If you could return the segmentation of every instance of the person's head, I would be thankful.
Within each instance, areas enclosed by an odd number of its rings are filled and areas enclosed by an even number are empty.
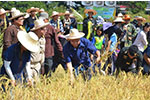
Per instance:
[[[68,11],[67,10],[64,14],[65,19],[71,18],[70,17],[70,12]]]
[[[143,25],[142,24],[145,20],[146,19],[141,16],[137,16],[135,19],[137,20],[137,24],[139,25]]]
[[[21,45],[21,51],[25,51],[28,50],[32,52],[38,52],[40,48],[40,46],[38,44],[38,38],[36,34],[32,32],[27,33],[24,31],[19,31],[17,34],[17,38],[19,42]]]
[[[130,23],[130,19],[131,19],[129,15],[124,15],[123,21],[124,20],[126,24]]]
[[[30,30],[36,33],[34,34],[38,34],[37,35],[39,38],[45,35],[47,31],[46,26],[50,23],[46,23],[41,19],[37,19],[39,20],[35,20],[34,25],[34,27]]]
[[[91,9],[85,9],[84,13],[87,13],[90,18],[94,16],[92,15],[96,15],[97,13],[95,10]]]
[[[13,24],[17,25],[18,26],[22,26],[23,24],[25,13],[22,13],[18,10],[15,9],[11,11],[12,18],[11,16],[10,20],[12,20]]]
[[[28,9],[27,8],[27,13],[31,13],[29,14],[33,17],[35,17],[37,11],[38,13],[39,9],[39,8],[30,7],[32,8]]]
[[[59,13],[55,11],[53,11],[52,14],[52,16],[51,16],[53,20],[58,20],[59,16]]]
[[[5,17],[7,12],[8,12],[10,11],[5,11],[5,9],[1,8],[0,11],[0,18],[3,19],[5,18],[3,17]]]
[[[137,55],[138,50],[139,51],[138,47],[135,45],[131,45],[128,50],[128,55],[130,59],[132,59],[136,57]]]
[[[150,23],[145,23],[143,27],[143,30],[147,33],[149,30],[150,32]]]
[[[39,19],[41,19],[46,23],[50,22],[49,21],[49,16],[47,12],[41,12],[40,15]]]
[[[71,45],[75,48],[77,48],[79,46],[80,42],[80,38],[82,38],[85,34],[81,32],[80,32],[76,29],[75,28],[70,30],[70,34],[65,38],[69,41],[70,41]]]
[[[112,22],[119,26],[121,26],[124,22],[124,20],[120,17],[118,17]]]
[[[103,27],[102,26],[98,26],[96,30],[96,33],[98,36],[103,35]]]

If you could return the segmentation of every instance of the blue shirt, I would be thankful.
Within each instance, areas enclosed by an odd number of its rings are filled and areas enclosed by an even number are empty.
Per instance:
[[[30,61],[31,54],[30,51],[27,51],[23,52],[22,56],[20,57],[19,58],[20,54],[20,50],[21,52],[20,48],[20,44],[18,43],[11,45],[4,53],[4,60],[9,61],[11,61],[10,67],[13,74],[13,75],[16,74],[21,74],[26,65],[26,63]],[[0,75],[1,74],[7,74],[5,69],[4,64],[1,69]],[[21,61],[22,59],[22,63],[21,65]]]
[[[117,42],[117,37],[116,33],[113,33],[110,38],[111,43],[110,48],[109,52],[110,51],[111,51],[115,50]]]
[[[80,39],[80,43],[78,47],[79,48],[75,48],[69,43],[71,42],[66,43],[66,44],[63,49],[64,56],[66,61],[66,63],[72,62],[73,66],[73,67],[78,66],[81,64],[82,64],[89,67],[91,66],[91,60],[90,60],[88,52],[92,53],[90,54],[95,54],[97,50],[95,46],[88,40],[86,38],[82,38]]]
[[[57,22],[56,20],[56,23],[53,19],[50,21],[50,25],[51,25],[56,29],[57,29],[57,25],[58,27]],[[64,32],[63,25],[60,19],[59,23],[60,31],[63,32]]]
[[[144,51],[145,54],[146,52],[147,57],[150,58],[150,46],[148,46]],[[148,65],[144,59],[143,60],[143,64],[144,64]],[[144,55],[144,54],[143,53],[143,55]]]

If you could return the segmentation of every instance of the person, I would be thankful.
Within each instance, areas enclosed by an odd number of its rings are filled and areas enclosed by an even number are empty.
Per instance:
[[[108,70],[108,74],[113,75],[115,71],[116,67],[115,69],[114,61],[115,62],[118,51],[120,49],[117,43],[117,41],[121,40],[118,38],[121,37],[122,29],[121,31],[120,27],[124,21],[121,17],[118,17],[113,21],[115,24],[104,31],[104,34],[105,32],[107,38],[108,38],[107,46],[106,47],[106,52],[104,53],[108,54],[109,53],[110,55],[106,61],[103,68],[101,68],[105,71],[106,69],[108,64],[111,63],[111,65],[107,68],[109,68]]]
[[[15,9],[16,10],[12,10],[12,17],[9,19],[12,20],[12,25],[11,25],[5,30],[3,38],[3,44],[2,57],[3,59],[3,55],[6,49],[13,44],[14,44],[18,42],[17,35],[18,31],[20,30],[24,30],[22,27],[24,19],[24,15],[26,14],[20,12],[19,10]]]
[[[139,67],[142,65],[143,57],[142,53],[141,53],[136,45],[132,45],[129,47],[125,47],[121,49],[119,53],[116,62],[115,60],[115,65],[117,69],[116,74],[117,77],[120,72],[120,70],[123,71],[127,72],[125,73],[129,72],[138,73],[139,71]]]
[[[31,81],[32,81],[30,66],[31,51],[32,52],[38,52],[40,48],[38,44],[38,37],[34,34],[36,33],[31,32],[27,33],[24,31],[19,31],[17,35],[18,42],[12,45],[5,51],[4,56],[4,63],[1,68],[0,74],[1,76],[5,75],[9,78],[11,79],[11,83],[14,87],[16,84],[16,83],[20,83],[23,82],[24,74],[23,76],[24,72],[24,69],[26,69],[27,76],[27,80],[29,83],[29,85],[32,85]]]
[[[150,23],[145,23],[143,27],[143,30],[140,31],[137,36],[133,44],[134,46],[135,44],[142,53],[147,45],[148,45],[147,36],[148,31],[150,31]]]
[[[99,50],[101,54],[104,52],[105,42],[106,39],[104,35],[103,28],[102,26],[98,26],[96,30],[96,35],[93,37],[92,42],[94,46],[95,46],[97,50]],[[100,63],[96,65],[98,66],[100,73],[101,71],[100,66],[101,68],[101,63]],[[96,64],[94,64],[93,67],[93,72],[96,73],[95,68]],[[92,56],[93,62],[94,60]],[[94,58],[95,58],[95,57],[94,56]]]
[[[60,14],[58,13],[59,12],[53,11],[51,17],[52,19],[50,21],[50,25],[51,25],[55,28],[58,35],[58,36],[64,33],[64,30],[63,25],[60,19],[59,18]]]
[[[48,75],[48,72],[50,77],[51,73],[51,72],[55,72],[56,67],[54,65],[53,67],[54,59],[54,42],[56,47],[56,48],[61,55],[60,56],[62,56],[62,50],[63,52],[62,48],[63,48],[58,38],[56,30],[50,25],[50,24],[46,26],[47,31],[45,35],[46,42],[45,47],[45,56],[44,69],[42,66],[42,73]],[[45,23],[49,22],[49,17],[48,13],[44,12],[41,12],[39,19],[42,19]],[[61,59],[63,57],[59,58]]]
[[[130,19],[131,19],[129,15],[124,15],[124,18],[123,18],[125,22],[124,26],[123,27],[123,31],[125,32],[124,39],[124,43],[121,48],[125,47],[123,46],[127,47],[131,46],[133,43],[136,37],[137,33],[136,27],[132,24],[130,23]]]
[[[136,29],[137,27],[137,32],[140,32],[138,31],[143,30],[143,26],[142,23],[147,20],[141,16],[136,16],[135,20],[138,22],[135,24]]]
[[[44,66],[45,56],[45,45],[46,41],[45,39],[45,35],[47,31],[46,26],[50,23],[45,23],[42,19],[38,19],[34,21],[34,27],[30,30],[32,31],[37,35],[39,39],[38,41],[40,48],[41,49],[37,52],[35,52],[31,53],[31,71],[32,69],[31,73],[32,77],[36,80],[34,81],[37,81],[39,80],[39,76],[41,71],[41,67]]]
[[[71,28],[77,28],[77,23],[76,19],[73,14],[70,14],[71,24]]]
[[[10,24],[10,20],[9,22],[7,15],[6,17],[6,13],[9,13],[9,11],[4,10],[6,9],[1,8],[0,11],[0,31],[1,33],[4,32],[4,31]]]
[[[36,12],[40,11],[39,10],[39,8],[37,8],[31,7],[29,10],[28,8],[26,12],[31,14],[30,15],[27,19],[25,19],[23,24],[27,32],[29,32],[31,28],[32,29],[34,26],[34,22],[37,18],[38,19],[36,15]]]
[[[150,45],[144,50],[143,55],[143,65],[142,63],[143,67],[143,73],[144,75],[147,74],[149,75],[150,73]]]
[[[84,70],[86,71],[86,75],[84,74],[86,77],[84,77],[85,80],[89,80],[91,79],[91,75],[90,71],[91,61],[89,57],[89,53],[87,52],[89,52],[94,55],[95,53],[97,57],[96,62],[98,63],[100,60],[100,53],[90,41],[85,38],[82,38],[85,34],[81,32],[80,32],[76,29],[75,28],[70,30],[70,33],[66,38],[68,41],[64,47],[63,48],[63,52],[67,67],[70,73],[71,84],[73,85],[74,79],[73,68],[75,71],[75,76],[77,77],[79,73],[79,68],[81,64],[82,66],[81,71]]]
[[[65,17],[62,22],[63,22],[64,31],[65,31],[64,35],[65,35],[69,34],[70,28],[71,30],[71,24],[70,13],[71,12],[67,11],[64,13],[64,17]]]
[[[94,35],[94,30],[95,32],[97,23],[93,16],[94,15],[98,14],[97,13],[95,10],[91,9],[87,9],[83,12],[86,14],[87,12],[88,16],[89,17],[84,18],[83,23],[83,31],[85,34],[84,38],[85,36],[86,38],[91,40],[92,39]]]

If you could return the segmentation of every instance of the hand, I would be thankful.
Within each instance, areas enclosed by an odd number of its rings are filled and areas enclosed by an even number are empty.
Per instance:
[[[15,80],[11,80],[11,84],[12,86],[16,86],[16,84]]]
[[[74,86],[74,75],[71,75],[70,84],[72,86]]]
[[[97,57],[96,62],[97,63],[101,62],[100,61],[100,57]]]
[[[92,53],[90,57],[91,61],[93,61],[93,57]]]
[[[29,85],[27,86],[31,86],[29,87],[33,86],[33,80],[29,79],[27,84]]]

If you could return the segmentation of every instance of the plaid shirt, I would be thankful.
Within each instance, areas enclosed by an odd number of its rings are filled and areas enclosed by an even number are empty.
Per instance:
[[[58,29],[58,19],[56,22],[52,19],[50,22],[50,26],[51,25],[56,29]],[[60,19],[59,21],[59,25],[61,33],[62,32],[64,32],[63,25]]]

